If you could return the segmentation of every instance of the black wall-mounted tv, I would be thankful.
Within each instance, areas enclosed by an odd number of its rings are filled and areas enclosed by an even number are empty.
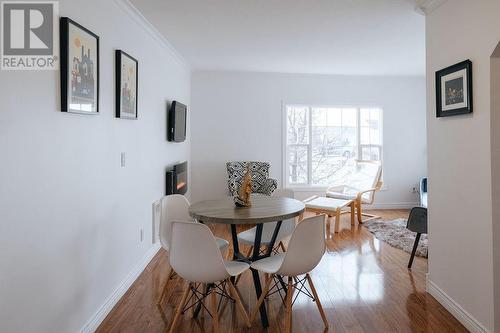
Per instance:
[[[168,114],[167,137],[168,141],[179,142],[185,141],[186,135],[187,111],[187,106],[177,101],[173,101],[169,110],[168,109]]]

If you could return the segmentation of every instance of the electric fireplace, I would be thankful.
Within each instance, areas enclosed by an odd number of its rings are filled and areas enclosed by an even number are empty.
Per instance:
[[[172,169],[166,172],[166,195],[175,194],[186,194],[188,187],[188,174],[187,161],[179,164],[174,165]]]

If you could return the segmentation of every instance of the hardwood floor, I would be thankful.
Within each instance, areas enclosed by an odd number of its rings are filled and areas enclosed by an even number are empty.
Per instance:
[[[340,232],[327,241],[327,251],[319,265],[311,274],[330,325],[329,332],[465,332],[468,331],[431,296],[425,292],[425,278],[427,270],[427,259],[416,257],[411,271],[406,268],[410,255],[373,238],[367,230],[359,226],[351,227],[349,215],[342,215]],[[156,256],[99,327],[98,332],[164,332],[168,330],[178,301],[182,295],[183,282],[171,283],[171,292],[159,309],[156,304],[169,272],[167,253],[162,250]],[[306,297],[299,297],[293,306],[293,332],[323,332],[323,323],[315,304]],[[247,329],[235,305],[229,304],[220,316],[221,332],[266,332],[262,327],[258,316],[253,320],[251,329]],[[282,332],[284,328],[284,308],[278,295],[273,295],[267,304],[270,326],[267,332]],[[188,310],[180,319],[176,332],[211,332],[211,318],[206,314],[204,318],[192,319]],[[245,272],[237,286],[247,311],[251,312],[257,301],[251,280],[251,272]],[[402,217],[406,218],[409,212],[405,210],[372,211],[386,220]],[[217,225],[213,231],[217,236],[230,239],[229,226]]]

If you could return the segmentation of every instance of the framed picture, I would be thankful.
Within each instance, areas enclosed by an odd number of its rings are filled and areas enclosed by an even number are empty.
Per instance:
[[[115,55],[115,67],[116,81],[115,85],[116,89],[115,96],[116,94],[116,117],[124,119],[137,119],[138,109],[138,61],[122,50],[116,50]]]
[[[99,110],[99,37],[89,30],[77,23],[66,17],[61,17],[60,22],[60,32],[61,98],[61,111],[68,112],[86,114],[98,114]]]
[[[473,102],[472,95],[473,91],[472,82],[472,63],[469,59],[465,61],[436,72],[436,95],[437,111],[436,116],[441,117],[473,113]]]

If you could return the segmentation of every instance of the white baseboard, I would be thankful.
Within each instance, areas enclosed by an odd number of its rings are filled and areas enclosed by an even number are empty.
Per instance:
[[[442,305],[461,323],[472,333],[488,333],[491,332],[487,329],[455,301],[450,297],[441,289],[433,282],[427,278],[427,292],[431,295]]]
[[[89,333],[94,332],[117,303],[143,271],[159,250],[162,247],[158,244],[153,244],[143,258],[117,287],[112,294],[108,297],[104,303],[82,328],[80,332],[85,333]]]

